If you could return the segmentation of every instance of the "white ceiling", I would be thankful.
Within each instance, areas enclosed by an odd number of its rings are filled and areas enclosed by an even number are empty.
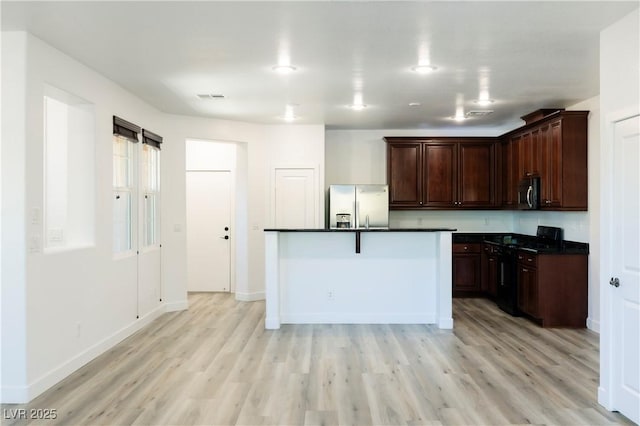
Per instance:
[[[296,123],[325,124],[328,128],[349,129],[477,127],[508,128],[523,123],[517,118],[538,108],[567,106],[599,94],[599,31],[639,6],[636,0],[624,2],[601,1],[539,2],[457,2],[347,1],[299,2],[146,2],[1,2],[2,30],[26,30],[94,69],[161,110],[170,113],[210,117],[261,123],[282,123],[286,104],[295,104]],[[468,110],[493,109],[495,113],[458,123],[451,119],[458,107]],[[271,69],[285,55],[298,70],[288,75],[279,75]],[[429,75],[420,75],[410,69],[421,61],[428,61],[439,68]],[[495,101],[490,107],[481,107],[473,102],[484,87]],[[347,107],[360,92],[366,108],[358,112]],[[225,94],[224,100],[201,100],[195,95],[203,93]],[[420,106],[409,107],[410,102],[420,102]]]

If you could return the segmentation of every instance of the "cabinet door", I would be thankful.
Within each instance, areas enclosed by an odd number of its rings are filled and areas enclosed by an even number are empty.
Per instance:
[[[422,203],[422,163],[421,159],[422,149],[422,143],[388,143],[387,158],[388,165],[387,176],[390,194],[390,206],[410,207],[420,206]]]
[[[541,156],[540,152],[541,148],[540,128],[534,128],[531,132],[531,139],[530,143],[531,147],[530,152],[531,157],[528,163],[531,174],[531,176],[539,176],[540,170],[540,160]]]
[[[531,146],[527,143],[527,138],[525,134],[520,134],[512,139],[513,146],[516,151],[515,153],[516,157],[516,183],[526,175],[527,163],[526,165],[527,159],[526,153],[527,151],[527,147]]]
[[[424,152],[423,157],[423,197],[424,205],[430,207],[455,207],[457,201],[456,186],[457,144],[453,143],[425,143],[423,147]]]
[[[460,207],[492,207],[495,203],[495,145],[486,143],[479,144],[465,143],[460,143],[458,150],[459,155],[458,174],[458,190],[457,205]]]
[[[543,125],[541,128],[540,140],[541,144],[540,154],[541,200],[541,208],[559,207],[562,203],[562,134],[561,120]]]
[[[531,132],[527,132],[523,133],[519,142],[519,170],[520,178],[525,177],[534,176],[533,145],[533,140]]]
[[[472,253],[468,254],[458,253],[453,255],[453,269],[452,273],[453,285],[453,293],[458,296],[460,295],[477,293],[480,291],[481,275],[481,257],[479,253]]]
[[[515,176],[516,176],[517,162],[514,156],[514,145],[509,142],[502,144],[502,170],[503,174],[502,179],[503,184],[502,187],[502,198],[504,206],[512,206],[515,204],[516,196],[516,190],[517,186]]]
[[[537,318],[539,316],[538,309],[538,291],[537,274],[536,269],[521,265],[518,265],[517,284],[518,282],[518,308],[523,312]]]

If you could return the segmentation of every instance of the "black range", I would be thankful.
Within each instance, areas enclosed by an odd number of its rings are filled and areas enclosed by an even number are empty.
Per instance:
[[[496,304],[504,311],[515,316],[521,315],[518,306],[518,292],[517,273],[518,251],[522,250],[538,254],[588,254],[588,244],[563,240],[563,231],[560,227],[538,226],[536,236],[530,236],[515,234],[487,236],[483,242],[494,246],[494,252],[498,258],[498,269],[496,291]]]

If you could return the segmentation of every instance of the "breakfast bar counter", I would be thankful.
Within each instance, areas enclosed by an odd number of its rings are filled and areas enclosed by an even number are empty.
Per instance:
[[[353,324],[377,323],[400,324],[436,324],[440,328],[452,328],[452,233],[455,229],[444,228],[416,229],[265,229],[265,265],[266,329],[277,329],[282,324],[309,324],[330,323]]]

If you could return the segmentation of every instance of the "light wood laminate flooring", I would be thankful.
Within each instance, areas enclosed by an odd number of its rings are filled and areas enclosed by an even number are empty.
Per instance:
[[[596,401],[598,378],[598,335],[584,329],[543,329],[522,318],[514,318],[497,309],[494,303],[483,299],[454,299],[454,330],[440,330],[434,326],[414,325],[283,325],[280,330],[264,330],[264,302],[236,302],[232,294],[214,293],[189,294],[190,310],[166,314],[81,369],[27,405],[2,405],[3,410],[22,408],[57,409],[57,420],[43,422],[3,420],[2,424],[50,423],[65,425],[460,425],[556,424],[561,425],[589,425],[630,424],[623,416],[605,411]]]

